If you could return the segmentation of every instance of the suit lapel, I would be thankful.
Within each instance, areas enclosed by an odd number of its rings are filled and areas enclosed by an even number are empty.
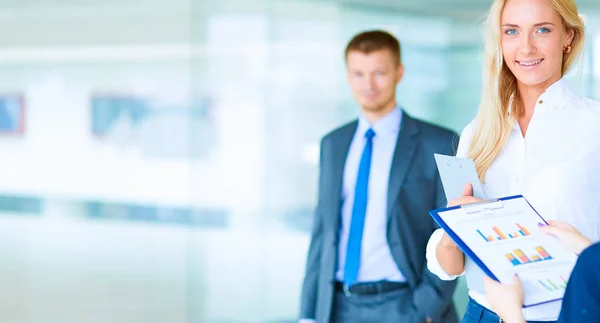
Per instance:
[[[398,136],[391,167],[388,187],[387,208],[388,223],[389,223],[394,205],[398,197],[405,179],[412,163],[417,146],[416,134],[419,132],[417,126],[412,118],[405,113],[403,114],[400,132]]]
[[[331,201],[331,208],[334,226],[333,227],[337,229],[339,226],[341,210],[343,180],[345,164],[350,146],[358,125],[358,121],[354,121],[339,131],[339,137],[335,138],[332,149],[333,153],[332,155],[331,184],[332,182],[331,191],[332,196]]]

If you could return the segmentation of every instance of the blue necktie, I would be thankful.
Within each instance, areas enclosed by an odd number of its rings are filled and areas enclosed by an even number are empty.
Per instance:
[[[356,183],[350,228],[344,268],[344,284],[349,287],[357,280],[360,264],[361,246],[364,226],[367,206],[368,194],[367,195],[373,145],[372,139],[375,135],[374,130],[370,129],[365,133],[366,142],[360,162]]]

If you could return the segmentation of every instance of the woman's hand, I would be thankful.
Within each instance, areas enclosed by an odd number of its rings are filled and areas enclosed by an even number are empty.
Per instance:
[[[448,203],[448,207],[451,207],[459,205],[470,204],[480,202],[484,200],[473,197],[473,189],[471,183],[466,183],[463,189],[462,197],[453,200]]]
[[[462,197],[453,200],[448,203],[448,207],[450,207],[467,204],[477,203],[483,201],[483,200],[473,197],[473,189],[471,184],[465,184],[463,190]],[[457,247],[453,240],[444,232],[441,239],[440,244],[444,247]]]
[[[566,247],[569,250],[579,255],[586,248],[591,245],[591,241],[584,236],[571,225],[564,222],[556,221],[548,221],[548,226],[540,225],[540,230],[545,233],[556,237],[562,245]]]
[[[523,290],[519,277],[515,275],[510,285],[505,285],[494,280],[485,275],[484,280],[484,286],[486,293],[486,297],[492,308],[502,319],[503,322],[512,323],[521,323],[526,322],[523,316],[522,311],[524,300]]]

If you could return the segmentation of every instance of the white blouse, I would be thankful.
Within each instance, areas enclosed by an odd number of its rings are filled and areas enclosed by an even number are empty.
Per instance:
[[[483,187],[486,198],[495,198],[523,194],[541,216],[549,220],[557,220],[569,223],[594,242],[600,240],[600,102],[578,96],[569,90],[567,82],[562,79],[551,85],[539,98],[525,137],[516,121],[507,142],[486,173]],[[427,248],[428,269],[442,280],[452,280],[457,278],[444,272],[437,259],[435,249],[442,236],[442,232],[439,228],[430,237]],[[557,320],[562,301],[549,303],[524,309],[526,320],[547,321]],[[474,122],[471,122],[463,131],[456,156],[467,157],[470,144],[474,134]],[[489,308],[485,295],[474,290],[470,290],[468,295],[480,304]],[[464,274],[480,269],[467,258]]]

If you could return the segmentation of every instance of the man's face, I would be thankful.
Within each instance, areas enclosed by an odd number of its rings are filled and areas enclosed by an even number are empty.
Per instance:
[[[382,112],[387,109],[395,100],[395,94],[396,86],[402,78],[404,70],[403,66],[395,60],[392,52],[386,49],[382,49],[366,54],[359,51],[350,51],[347,56],[347,69],[348,81],[356,101],[362,106],[363,110],[370,112]]]

